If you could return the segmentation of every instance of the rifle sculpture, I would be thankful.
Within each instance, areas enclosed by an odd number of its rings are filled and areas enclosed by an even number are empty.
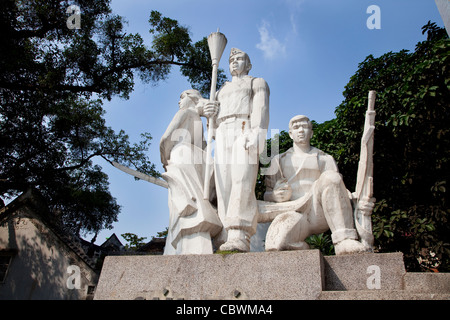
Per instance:
[[[363,134],[361,140],[361,148],[357,176],[357,181],[355,193],[356,203],[354,211],[355,226],[361,239],[361,243],[366,247],[367,251],[373,251],[373,246],[374,238],[372,232],[372,224],[371,217],[373,209],[362,206],[362,202],[368,202],[373,196],[373,150],[374,140],[375,118],[376,113],[374,108],[376,93],[375,91],[369,91],[368,100],[368,108],[366,112],[366,115]]]

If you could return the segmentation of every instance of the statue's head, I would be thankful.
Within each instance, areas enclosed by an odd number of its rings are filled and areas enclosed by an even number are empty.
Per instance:
[[[292,118],[289,122],[289,135],[293,140],[295,144],[305,144],[309,145],[313,134],[312,123],[308,117],[303,115],[297,115]]]
[[[193,89],[189,89],[182,92],[181,96],[180,94],[180,99],[178,103],[180,109],[192,108],[196,106],[202,98],[202,97],[199,91]]]
[[[229,62],[229,66],[230,72],[232,76],[247,75],[251,69],[252,65],[249,57],[246,53],[241,50],[236,48],[232,48],[230,53]]]

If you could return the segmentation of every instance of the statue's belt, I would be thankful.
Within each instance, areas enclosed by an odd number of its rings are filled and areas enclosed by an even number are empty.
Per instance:
[[[248,115],[242,114],[239,114],[235,115],[230,115],[222,117],[216,120],[217,125],[219,125],[224,122],[232,122],[239,119],[240,120],[247,120],[251,117]]]

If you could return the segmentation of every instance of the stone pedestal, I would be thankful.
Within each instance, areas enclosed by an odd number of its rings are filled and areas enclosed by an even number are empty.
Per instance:
[[[406,273],[402,253],[389,253],[363,254],[323,257],[319,250],[301,250],[303,251],[262,252],[227,254],[159,256],[106,256],[94,299],[99,300],[127,300],[142,299],[151,300],[155,299],[216,300],[333,300],[344,299],[348,300],[439,299],[450,299],[450,274]]]
[[[317,299],[323,289],[323,260],[319,250],[314,250],[301,251],[221,254],[199,255],[155,256],[106,256],[94,299],[106,300],[111,299],[187,299],[191,300],[226,299],[250,299],[254,300],[291,299]]]
[[[360,254],[336,256],[324,256],[325,278],[325,291],[341,291],[364,290],[372,289],[377,290],[401,290],[403,286],[403,278],[406,272],[403,260],[403,255],[400,251],[396,253],[366,254]]]

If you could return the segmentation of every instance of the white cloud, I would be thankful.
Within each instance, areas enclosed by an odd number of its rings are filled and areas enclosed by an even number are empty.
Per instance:
[[[294,13],[291,13],[290,18],[291,25],[292,31],[296,36],[298,34],[297,30],[296,17]]]
[[[285,3],[289,12],[290,12],[290,20],[292,31],[296,36],[297,34],[297,25],[296,21],[298,17],[298,14],[302,11],[302,7],[305,2],[305,0],[285,0]]]
[[[262,50],[265,58],[270,60],[282,55],[284,56],[286,51],[286,46],[283,44],[271,34],[269,30],[270,26],[265,20],[263,23],[258,29],[260,36],[260,42],[255,46],[259,49]]]

